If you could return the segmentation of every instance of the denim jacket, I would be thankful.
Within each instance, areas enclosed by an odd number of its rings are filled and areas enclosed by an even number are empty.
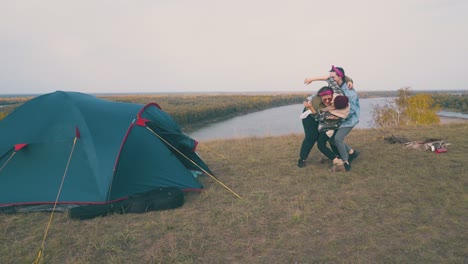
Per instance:
[[[343,122],[340,127],[352,127],[356,126],[359,122],[360,111],[360,107],[359,98],[357,93],[354,88],[350,90],[347,85],[346,83],[343,83],[341,87],[342,91],[343,91],[344,95],[348,97],[350,106],[350,111],[347,117]]]

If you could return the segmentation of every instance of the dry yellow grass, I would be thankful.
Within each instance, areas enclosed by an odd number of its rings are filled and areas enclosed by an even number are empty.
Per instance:
[[[206,189],[202,194],[187,194],[184,206],[175,210],[110,216],[83,221],[71,220],[64,214],[56,214],[49,232],[44,253],[45,263],[285,263],[463,263],[467,261],[468,199],[467,157],[468,141],[466,134],[468,127],[466,123],[395,129],[387,133],[415,140],[430,138],[442,138],[452,144],[444,154],[404,149],[402,145],[385,143],[373,130],[355,130],[346,138],[350,144],[360,150],[362,154],[354,163],[351,172],[330,173],[328,164],[317,163],[318,154],[315,147],[306,168],[297,168],[296,163],[302,135],[213,141],[200,144],[199,153],[221,181],[241,195],[240,200],[204,175],[201,179]],[[0,215],[0,263],[31,263],[36,257],[50,215],[45,213]]]

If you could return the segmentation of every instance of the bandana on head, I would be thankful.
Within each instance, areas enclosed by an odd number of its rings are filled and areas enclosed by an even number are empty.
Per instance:
[[[336,72],[337,75],[342,78],[344,77],[344,74],[337,68],[333,65],[332,66],[332,71]]]
[[[319,94],[320,97],[327,95],[332,95],[333,93],[333,91],[331,90],[328,90],[324,91],[320,93]]]

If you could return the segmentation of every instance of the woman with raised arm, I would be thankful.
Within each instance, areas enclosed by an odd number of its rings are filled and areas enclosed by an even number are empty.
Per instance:
[[[340,157],[347,172],[351,169],[351,162],[358,157],[360,153],[356,150],[353,149],[344,143],[344,139],[351,131],[354,126],[358,124],[360,111],[359,97],[353,87],[348,84],[348,79],[346,79],[344,68],[332,66],[329,76],[311,78],[307,78],[303,81],[307,85],[315,81],[327,81],[329,85],[335,93],[340,93],[348,97],[350,106],[350,111],[347,117],[333,135],[330,140],[330,143],[335,146],[339,153]]]
[[[317,110],[321,101],[320,97],[316,95],[311,95],[303,102],[304,108],[303,113],[301,118],[305,136],[301,145],[299,159],[297,165],[301,168],[305,166],[305,162],[309,155],[311,150],[318,139],[318,121],[313,117],[309,115],[310,111],[307,105],[312,104]],[[330,87],[336,90],[336,94],[343,94],[343,93],[336,82],[333,78],[331,73],[327,76],[320,77],[314,78],[307,78],[304,82],[305,84],[309,84],[314,81],[327,81]],[[345,79],[347,83],[348,87],[353,87],[353,83],[352,79],[346,76]],[[335,146],[332,146],[333,150],[337,153],[339,153]]]

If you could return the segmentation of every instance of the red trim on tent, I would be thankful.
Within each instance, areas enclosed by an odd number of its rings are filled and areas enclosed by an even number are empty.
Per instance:
[[[120,158],[121,152],[126,141],[131,131],[135,125],[135,123],[140,126],[146,126],[146,121],[149,121],[147,120],[142,118],[141,115],[146,108],[152,106],[159,107],[157,108],[162,109],[158,104],[154,103],[147,103],[137,114],[137,118],[136,122],[132,122],[132,123],[129,127],[123,139],[118,153],[115,161],[113,170],[114,172],[112,177],[113,177]]]
[[[16,144],[14,145],[15,151],[18,151],[23,148],[27,146],[29,144],[22,143],[20,144]]]
[[[138,112],[137,117],[140,118],[141,118],[141,115],[145,109],[151,106],[154,106],[160,109],[161,110],[163,109],[156,103],[152,102],[147,104]]]
[[[136,121],[136,125],[142,126],[146,127],[146,122],[150,120],[143,118],[138,118]]]
[[[199,143],[197,140],[194,140],[194,146],[192,150],[192,152],[195,152]]]
[[[75,134],[76,134],[76,138],[80,138],[80,132],[78,128],[79,127],[76,127]]]
[[[162,109],[158,104],[154,103],[147,103],[137,114],[137,118],[136,122],[133,122],[128,129],[122,142],[114,165],[114,172],[118,163],[121,152],[126,141],[128,137],[130,132],[134,126],[135,124],[141,126],[145,126],[146,128],[146,121],[148,121],[148,120],[141,117],[141,115],[146,108],[152,106],[159,107],[157,108]]]
[[[121,152],[126,141],[130,132],[134,126],[134,123],[132,123],[128,129],[121,144],[116,160],[114,164],[114,168],[113,170],[115,171],[117,165],[120,157]]]
[[[151,106],[154,106],[162,110],[162,109],[157,103],[151,102],[153,103],[149,103],[147,104],[138,112],[137,117],[139,120],[141,117],[141,115],[146,109],[147,108]]]
[[[162,108],[156,103],[152,102],[145,105],[137,114],[137,119],[136,123],[137,125],[146,127],[146,122],[150,120],[141,117],[142,113],[149,107],[154,106],[162,110]]]

